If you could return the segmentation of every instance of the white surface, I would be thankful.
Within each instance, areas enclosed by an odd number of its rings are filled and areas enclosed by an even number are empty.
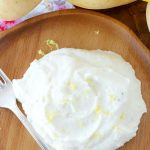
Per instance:
[[[115,150],[136,135],[141,116],[147,110],[141,94],[141,85],[139,80],[135,77],[135,73],[130,64],[124,61],[119,55],[109,51],[109,52],[99,50],[91,51],[64,48],[50,53],[42,58],[43,59],[33,61],[22,79],[18,80],[13,80],[13,85],[16,95],[21,102],[26,113],[29,119],[39,134],[44,138],[47,143],[51,145],[57,150]]]

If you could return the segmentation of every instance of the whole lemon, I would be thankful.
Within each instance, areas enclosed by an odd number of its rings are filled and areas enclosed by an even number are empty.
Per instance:
[[[69,1],[73,4],[80,7],[90,9],[103,9],[110,8],[126,4],[136,1],[137,0],[67,0]]]
[[[0,19],[9,20],[14,20],[22,17],[26,15],[27,14],[41,2],[41,0],[0,0]]]

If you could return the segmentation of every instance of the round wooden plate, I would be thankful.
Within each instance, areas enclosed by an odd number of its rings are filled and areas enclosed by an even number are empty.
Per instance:
[[[150,105],[150,91],[149,93],[150,85],[150,53],[148,49],[143,45],[132,31],[127,27],[121,23],[115,20],[110,17],[95,12],[84,10],[64,10],[66,11],[61,11],[47,14],[36,17],[25,22],[12,29],[5,32],[1,33],[0,38],[0,68],[2,68],[11,79],[16,78],[20,78],[28,67],[31,61],[38,57],[37,51],[40,49],[46,50],[46,52],[49,48],[46,44],[46,39],[51,39],[57,42],[60,48],[65,47],[81,48],[90,50],[94,49],[98,49],[111,50],[118,53],[122,55],[124,59],[125,59],[131,63],[136,72],[136,76],[142,81],[142,94],[145,100],[149,112],[143,115],[138,131],[137,136],[123,146],[120,150],[148,150],[150,147],[150,115],[149,111]],[[32,138],[26,130],[14,115],[9,111],[5,109],[0,109],[0,150],[38,150],[39,148]]]

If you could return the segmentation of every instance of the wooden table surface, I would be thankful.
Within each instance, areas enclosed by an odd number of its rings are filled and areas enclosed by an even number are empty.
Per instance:
[[[150,31],[149,33],[146,21],[146,5],[148,5],[144,2],[136,2],[126,5],[111,9],[106,10],[102,10],[98,11],[113,17],[122,22],[132,29],[144,44],[150,49]]]

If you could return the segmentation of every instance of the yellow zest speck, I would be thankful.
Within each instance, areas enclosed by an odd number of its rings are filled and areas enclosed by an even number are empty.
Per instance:
[[[68,105],[69,103],[69,101],[65,99],[62,101],[63,106],[64,105]]]
[[[125,119],[125,114],[123,113],[121,113],[120,117],[119,115],[119,120],[122,121]]]
[[[56,113],[54,112],[48,112],[47,111],[46,116],[48,123],[50,123],[55,119],[56,115]]]
[[[119,125],[114,125],[113,128],[114,129],[119,132],[121,131],[121,127],[120,129]]]
[[[93,80],[91,79],[86,79],[86,81],[88,84],[92,84],[93,82]]]
[[[100,31],[98,30],[97,30],[93,32],[97,35],[99,35]]]
[[[105,114],[103,115],[110,116],[112,115],[112,112],[104,111],[103,113]]]
[[[79,123],[79,127],[82,128],[86,127],[85,126],[85,125],[81,120]]]
[[[44,56],[45,54],[43,50],[42,52],[41,48],[39,51],[38,49],[38,54]]]
[[[75,91],[77,88],[76,84],[72,82],[70,82],[69,87],[72,91]]]
[[[57,133],[53,133],[53,139],[55,140],[59,137]]]
[[[113,102],[117,100],[117,96],[114,95],[110,95],[109,98],[111,102]]]
[[[61,150],[65,150],[65,148],[63,144],[61,147]]]
[[[97,132],[93,134],[91,138],[95,140],[98,140],[102,138],[102,134],[99,132]]]
[[[59,130],[61,131],[59,132],[63,133],[67,133],[67,130],[64,128],[63,128]]]
[[[98,105],[97,104],[95,111],[98,116],[102,111],[101,107]]]
[[[89,89],[85,89],[84,92],[85,96],[86,95],[90,93],[90,90]]]
[[[57,43],[53,40],[48,39],[47,41],[46,39],[46,45],[52,48],[53,47],[54,48],[59,49],[58,43]]]

